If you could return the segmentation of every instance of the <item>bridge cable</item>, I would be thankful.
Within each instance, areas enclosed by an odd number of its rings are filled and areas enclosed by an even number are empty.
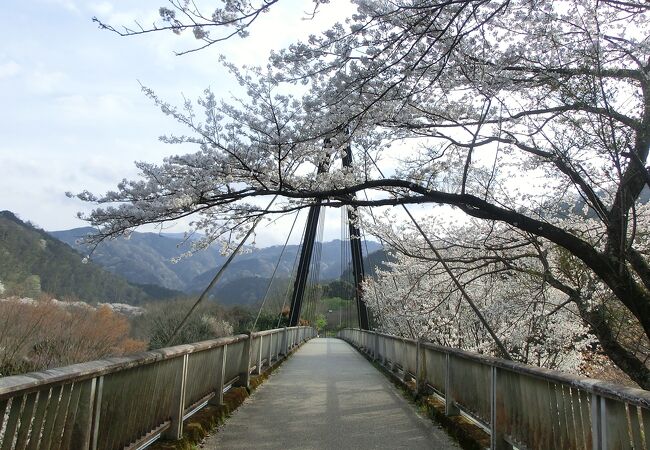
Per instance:
[[[370,254],[367,240],[365,231],[361,227],[360,230],[366,252],[366,258],[369,265],[370,263],[369,256]],[[375,300],[377,311],[377,315],[380,317],[381,313],[376,285],[373,280],[372,286],[375,296]],[[375,267],[372,269],[372,273],[370,273],[371,265],[368,266],[369,271],[369,275],[374,279],[373,274],[377,276]],[[373,317],[373,322],[377,323],[376,322]],[[368,328],[373,329],[373,326]]]
[[[345,255],[346,249],[345,243],[344,232],[345,227],[343,221],[344,208],[341,208],[341,212],[340,245],[340,261],[339,287],[340,299],[344,300],[345,295],[344,286],[344,276],[346,268],[345,260],[346,261]],[[339,318],[338,323],[338,327],[341,328],[342,322],[343,310],[345,309],[347,314],[347,303],[343,304],[339,304],[338,311]]]
[[[254,322],[251,328],[251,331],[254,331],[257,323],[259,319],[263,308],[266,302],[271,289],[272,285],[286,249],[290,238],[296,224],[299,213],[298,211],[295,216],[292,224],[277,261],[271,276],[268,284],[261,304]]]
[[[479,309],[474,302],[458,279],[453,273],[447,264],[419,224],[405,205],[400,204],[409,217],[432,251],[462,295],[492,338],[500,351],[503,357],[509,360],[513,359],[502,342],[493,330]],[[371,155],[366,150],[366,154],[370,159],[383,178],[385,176]],[[396,194],[392,194],[396,199]]]
[[[204,300],[208,293],[220,279],[227,268],[253,232],[263,217],[268,212],[278,196],[277,193],[269,203],[262,214],[256,219],[251,227],[228,258],[209,284],[202,292],[197,300],[189,310],[167,341],[165,346],[169,346],[178,333],[184,326],[191,315],[202,301]]]
[[[342,230],[343,240],[347,249],[344,253],[345,257],[345,267],[346,269],[344,273],[344,286],[354,286],[353,275],[351,247],[350,241],[351,237],[350,234],[348,208],[347,207],[342,209]],[[355,301],[355,308],[352,307],[353,298],[348,299],[346,310],[346,325],[349,327],[354,326],[355,322],[358,326],[358,309]]]
[[[324,218],[325,214],[321,214],[319,217],[315,241],[315,250],[312,257],[310,272],[310,288],[308,291],[307,312],[306,317],[314,324],[318,305],[320,298],[318,291],[320,279],[320,273],[322,250],[322,243],[324,228]]]
[[[291,280],[295,278],[297,270],[298,259],[301,253],[301,248],[304,243],[300,242],[296,250],[296,253],[290,274],[290,278],[289,278],[283,299],[283,303],[281,309],[280,314],[278,318],[277,326],[279,329],[281,322],[282,318],[282,314],[289,299],[289,294],[291,290]],[[303,230],[303,237],[307,226],[306,221]]]
[[[350,312],[349,303],[346,290],[347,286],[348,254],[350,250],[350,246],[345,244],[347,240],[346,231],[348,228],[346,222],[346,217],[347,207],[341,208],[341,254],[342,262],[341,283],[342,293],[346,301],[344,309],[345,309],[345,319],[346,327],[349,327],[349,316]]]
[[[409,216],[416,227],[434,253],[436,257],[466,300],[495,342],[502,354],[507,359],[512,360],[511,356],[499,338],[489,325],[485,318],[457,278],[451,270],[436,248],[435,248],[430,240],[405,205],[402,205],[404,209]]]

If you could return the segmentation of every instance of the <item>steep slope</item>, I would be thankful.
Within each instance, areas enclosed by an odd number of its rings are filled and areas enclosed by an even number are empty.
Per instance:
[[[224,277],[224,282],[244,277],[257,277],[270,278],[282,250],[281,245],[254,250],[250,253],[239,255],[232,263]],[[341,276],[341,240],[333,240],[322,244],[320,251],[321,256],[320,277],[321,282],[337,279]],[[292,245],[287,247],[280,263],[276,277],[281,278],[286,278],[290,277],[300,246]],[[213,268],[196,277],[192,282],[194,289],[201,289],[205,288],[217,272],[218,268]],[[372,253],[382,247],[376,242],[368,241],[368,248]]]
[[[121,275],[131,282],[140,285],[156,285],[171,289],[187,292],[195,292],[204,288],[225,261],[216,248],[210,248],[174,263],[173,259],[188,251],[190,245],[183,242],[183,236],[177,233],[171,234],[143,233],[134,232],[128,240],[122,238],[102,243],[93,253],[92,260],[112,272]],[[272,246],[259,249],[254,249],[237,257],[224,275],[223,283],[243,278],[252,277],[270,277],[282,250],[282,246]],[[321,244],[321,280],[335,279],[341,275],[340,249],[341,241],[335,240]],[[88,253],[88,249],[77,243],[80,238],[92,232],[93,228],[78,228],[76,229],[50,232],[51,235],[69,244],[83,253]],[[278,271],[277,277],[289,277],[300,245],[290,245],[286,249]],[[370,241],[367,246],[371,252],[380,248],[380,244]]]
[[[221,304],[230,306],[234,305],[255,306],[261,301],[268,286],[270,278],[259,274],[251,274],[232,279],[224,279],[211,290],[210,297],[218,300]],[[386,269],[385,261],[392,261],[393,257],[381,248],[364,257],[364,265],[367,274],[374,277],[376,268]],[[351,284],[338,278],[331,279],[321,279],[321,284],[325,286],[325,291],[331,296],[353,296],[353,288]],[[289,297],[295,280],[284,275],[276,276],[268,299],[284,298],[288,290]],[[201,281],[203,288],[210,281],[216,271],[205,274]],[[352,281],[351,270],[346,270],[342,276]]]
[[[77,298],[91,303],[100,302],[116,302],[138,304],[150,298],[143,290],[131,285],[122,278],[107,272],[93,263],[84,264],[81,255],[66,244],[50,236],[44,231],[24,222],[8,211],[1,211],[0,216],[0,279],[7,293],[37,296],[41,291],[62,298]]]
[[[92,260],[112,272],[121,275],[131,282],[143,285],[155,285],[170,289],[182,291],[191,291],[191,282],[194,277],[213,267],[221,265],[225,259],[221,257],[216,249],[211,249],[197,253],[190,258],[184,258],[175,264],[173,260],[189,250],[189,244],[185,244],[180,236],[168,236],[163,234],[134,232],[129,239],[120,238],[102,243],[95,250],[92,255]],[[88,253],[89,249],[76,241],[88,234],[93,232],[93,228],[78,228],[70,230],[50,232],[51,235],[67,243],[83,253]]]

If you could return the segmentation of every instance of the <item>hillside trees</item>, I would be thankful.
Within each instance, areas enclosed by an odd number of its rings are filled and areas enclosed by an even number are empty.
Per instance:
[[[645,239],[648,227],[638,199],[650,179],[645,167],[650,144],[649,8],[647,3],[581,0],[374,1],[356,0],[357,14],[326,32],[272,54],[269,69],[231,69],[248,94],[248,98],[230,102],[220,101],[209,91],[197,102],[204,115],[201,120],[190,102],[178,109],[145,90],[163,111],[189,127],[189,136],[167,136],[167,143],[196,143],[197,153],[168,158],[162,165],[139,163],[142,179],[118,184],[118,190],[99,196],[86,192],[78,197],[103,204],[86,218],[101,228],[97,240],[126,232],[136,226],[196,214],[195,226],[204,230],[208,241],[229,236],[233,229],[244,230],[261,211],[255,198],[278,194],[282,200],[274,205],[273,213],[305,208],[316,198],[328,205],[384,206],[414,204],[450,204],[470,217],[506,228],[523,251],[535,253],[537,275],[571,302],[612,359],[640,385],[650,389],[650,374],[644,360],[619,340],[610,319],[625,317],[646,337],[650,336],[650,267]],[[254,3],[227,2],[217,15],[204,15],[205,24],[183,23],[167,10],[160,11],[173,29],[190,28],[203,43],[208,29],[245,31]],[[354,152],[355,166],[352,170],[330,165],[328,173],[315,174],[315,166],[329,163],[348,151]],[[298,99],[283,88],[285,84],[304,84],[307,93]],[[607,298],[607,312],[594,297]]]
[[[223,318],[224,314],[216,304],[208,305],[202,305],[173,339],[174,332],[183,319],[187,311],[192,305],[193,301],[176,301],[173,308],[168,305],[155,304],[149,305],[146,312],[138,322],[138,326],[142,328],[141,334],[149,340],[149,349],[157,349],[173,345],[192,343],[215,338],[232,335],[234,330],[232,325]]]
[[[38,298],[42,292],[61,298],[82,299],[91,302],[125,302],[133,304],[141,303],[148,298],[144,292],[115,275],[106,272],[94,264],[84,264],[82,256],[64,243],[51,237],[45,232],[28,223],[24,222],[8,211],[0,211],[0,277],[6,290],[5,294]]]
[[[65,308],[50,301],[31,302],[6,299],[0,302],[0,374],[4,376],[31,371],[42,370],[82,362],[141,351],[145,349],[145,342],[129,338],[130,325],[127,318],[114,312],[106,306],[97,308],[70,306]]]

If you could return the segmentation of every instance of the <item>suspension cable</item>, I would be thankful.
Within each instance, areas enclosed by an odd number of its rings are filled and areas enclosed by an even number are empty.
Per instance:
[[[276,194],[270,202],[262,214],[256,219],[251,227],[243,238],[211,281],[201,294],[197,300],[189,310],[166,342],[165,346],[169,346],[178,333],[184,326],[191,315],[208,294],[208,293],[220,279],[227,268],[253,232],[263,217],[270,209],[277,198]]]
[[[292,224],[289,232],[283,246],[280,254],[273,271],[268,284],[255,320],[252,326],[251,330],[255,330],[256,325],[260,317],[263,308],[267,300],[272,285],[286,249],[290,238],[294,229],[298,217],[298,213],[296,213]]]
[[[464,287],[453,273],[445,261],[410,212],[406,206],[402,205],[404,209],[417,229],[425,240],[437,259],[441,264],[453,282],[459,290],[474,312],[493,339],[503,356],[511,361],[513,359],[501,341],[492,329],[483,315],[467,292]]]
[[[301,248],[303,244],[301,241],[300,244],[297,246],[296,253],[290,274],[290,277],[287,283],[287,287],[283,299],[283,301],[278,319],[277,326],[279,328],[282,318],[282,314],[287,303],[289,298],[289,293],[291,289],[291,280],[295,278],[296,274],[296,269],[298,261],[299,256],[301,252]],[[303,235],[306,228],[306,222],[303,228]]]
[[[462,295],[492,338],[500,351],[503,357],[512,361],[512,358],[502,342],[493,330],[483,315],[465,289],[454,274],[419,224],[405,205],[400,204],[409,217],[432,251]],[[383,173],[372,156],[366,150],[366,154],[370,159],[382,177],[384,177]],[[396,198],[396,194],[391,194]]]

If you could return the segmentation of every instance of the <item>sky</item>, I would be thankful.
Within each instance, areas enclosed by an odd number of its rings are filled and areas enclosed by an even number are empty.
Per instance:
[[[238,86],[217,61],[220,53],[236,64],[264,64],[270,50],[284,46],[346,15],[352,8],[347,1],[335,1],[323,9],[315,22],[304,20],[312,2],[293,0],[281,2],[268,14],[263,15],[247,39],[237,39],[207,50],[184,56],[176,56],[173,52],[193,47],[196,42],[189,32],[181,36],[165,33],[125,38],[99,28],[91,20],[94,15],[111,24],[132,25],[134,20],[151,24],[165,0],[115,1],[46,0],[4,0],[0,19],[0,102],[3,106],[0,110],[0,209],[7,209],[47,230],[67,229],[87,225],[75,217],[78,211],[87,211],[92,206],[66,197],[65,192],[105,192],[124,179],[138,176],[133,161],[160,162],[166,156],[186,151],[157,141],[161,134],[183,130],[163,114],[141,93],[140,83],[154,89],[161,97],[178,105],[184,96],[194,99],[208,86],[224,98],[237,91]],[[258,236],[258,243],[278,244],[279,239],[270,226]],[[338,227],[341,214],[337,210],[326,217]],[[187,224],[179,222],[171,231],[183,231]],[[282,222],[275,227],[286,227]]]
[[[77,193],[86,190],[99,194],[113,188],[124,178],[131,179],[138,177],[133,161],[161,162],[165,156],[192,151],[158,142],[161,134],[184,131],[178,124],[161,113],[141,92],[141,84],[153,89],[162,99],[181,105],[184,96],[195,100],[207,86],[223,98],[237,92],[238,86],[218,62],[220,53],[236,64],[264,64],[269,52],[324,29],[336,20],[341,21],[354,10],[348,0],[334,0],[322,7],[315,20],[304,20],[313,4],[310,0],[283,0],[259,19],[246,39],[235,39],[192,54],[177,57],[174,52],[192,48],[197,42],[189,32],[180,36],[161,32],[136,37],[123,37],[99,28],[91,19],[95,16],[112,25],[133,25],[135,19],[144,24],[154,22],[165,0],[113,0],[109,1],[67,0],[4,0],[0,22],[0,112],[0,210],[8,210],[46,230],[60,230],[87,225],[76,217],[79,211],[88,211],[94,206],[66,196],[66,192]],[[258,246],[275,245],[283,242],[292,220],[289,216],[260,229],[255,239]],[[340,237],[340,210],[330,210],[326,212],[324,240]],[[176,232],[188,230],[187,222],[177,222],[165,231]],[[291,242],[299,241],[300,233],[295,232]]]

